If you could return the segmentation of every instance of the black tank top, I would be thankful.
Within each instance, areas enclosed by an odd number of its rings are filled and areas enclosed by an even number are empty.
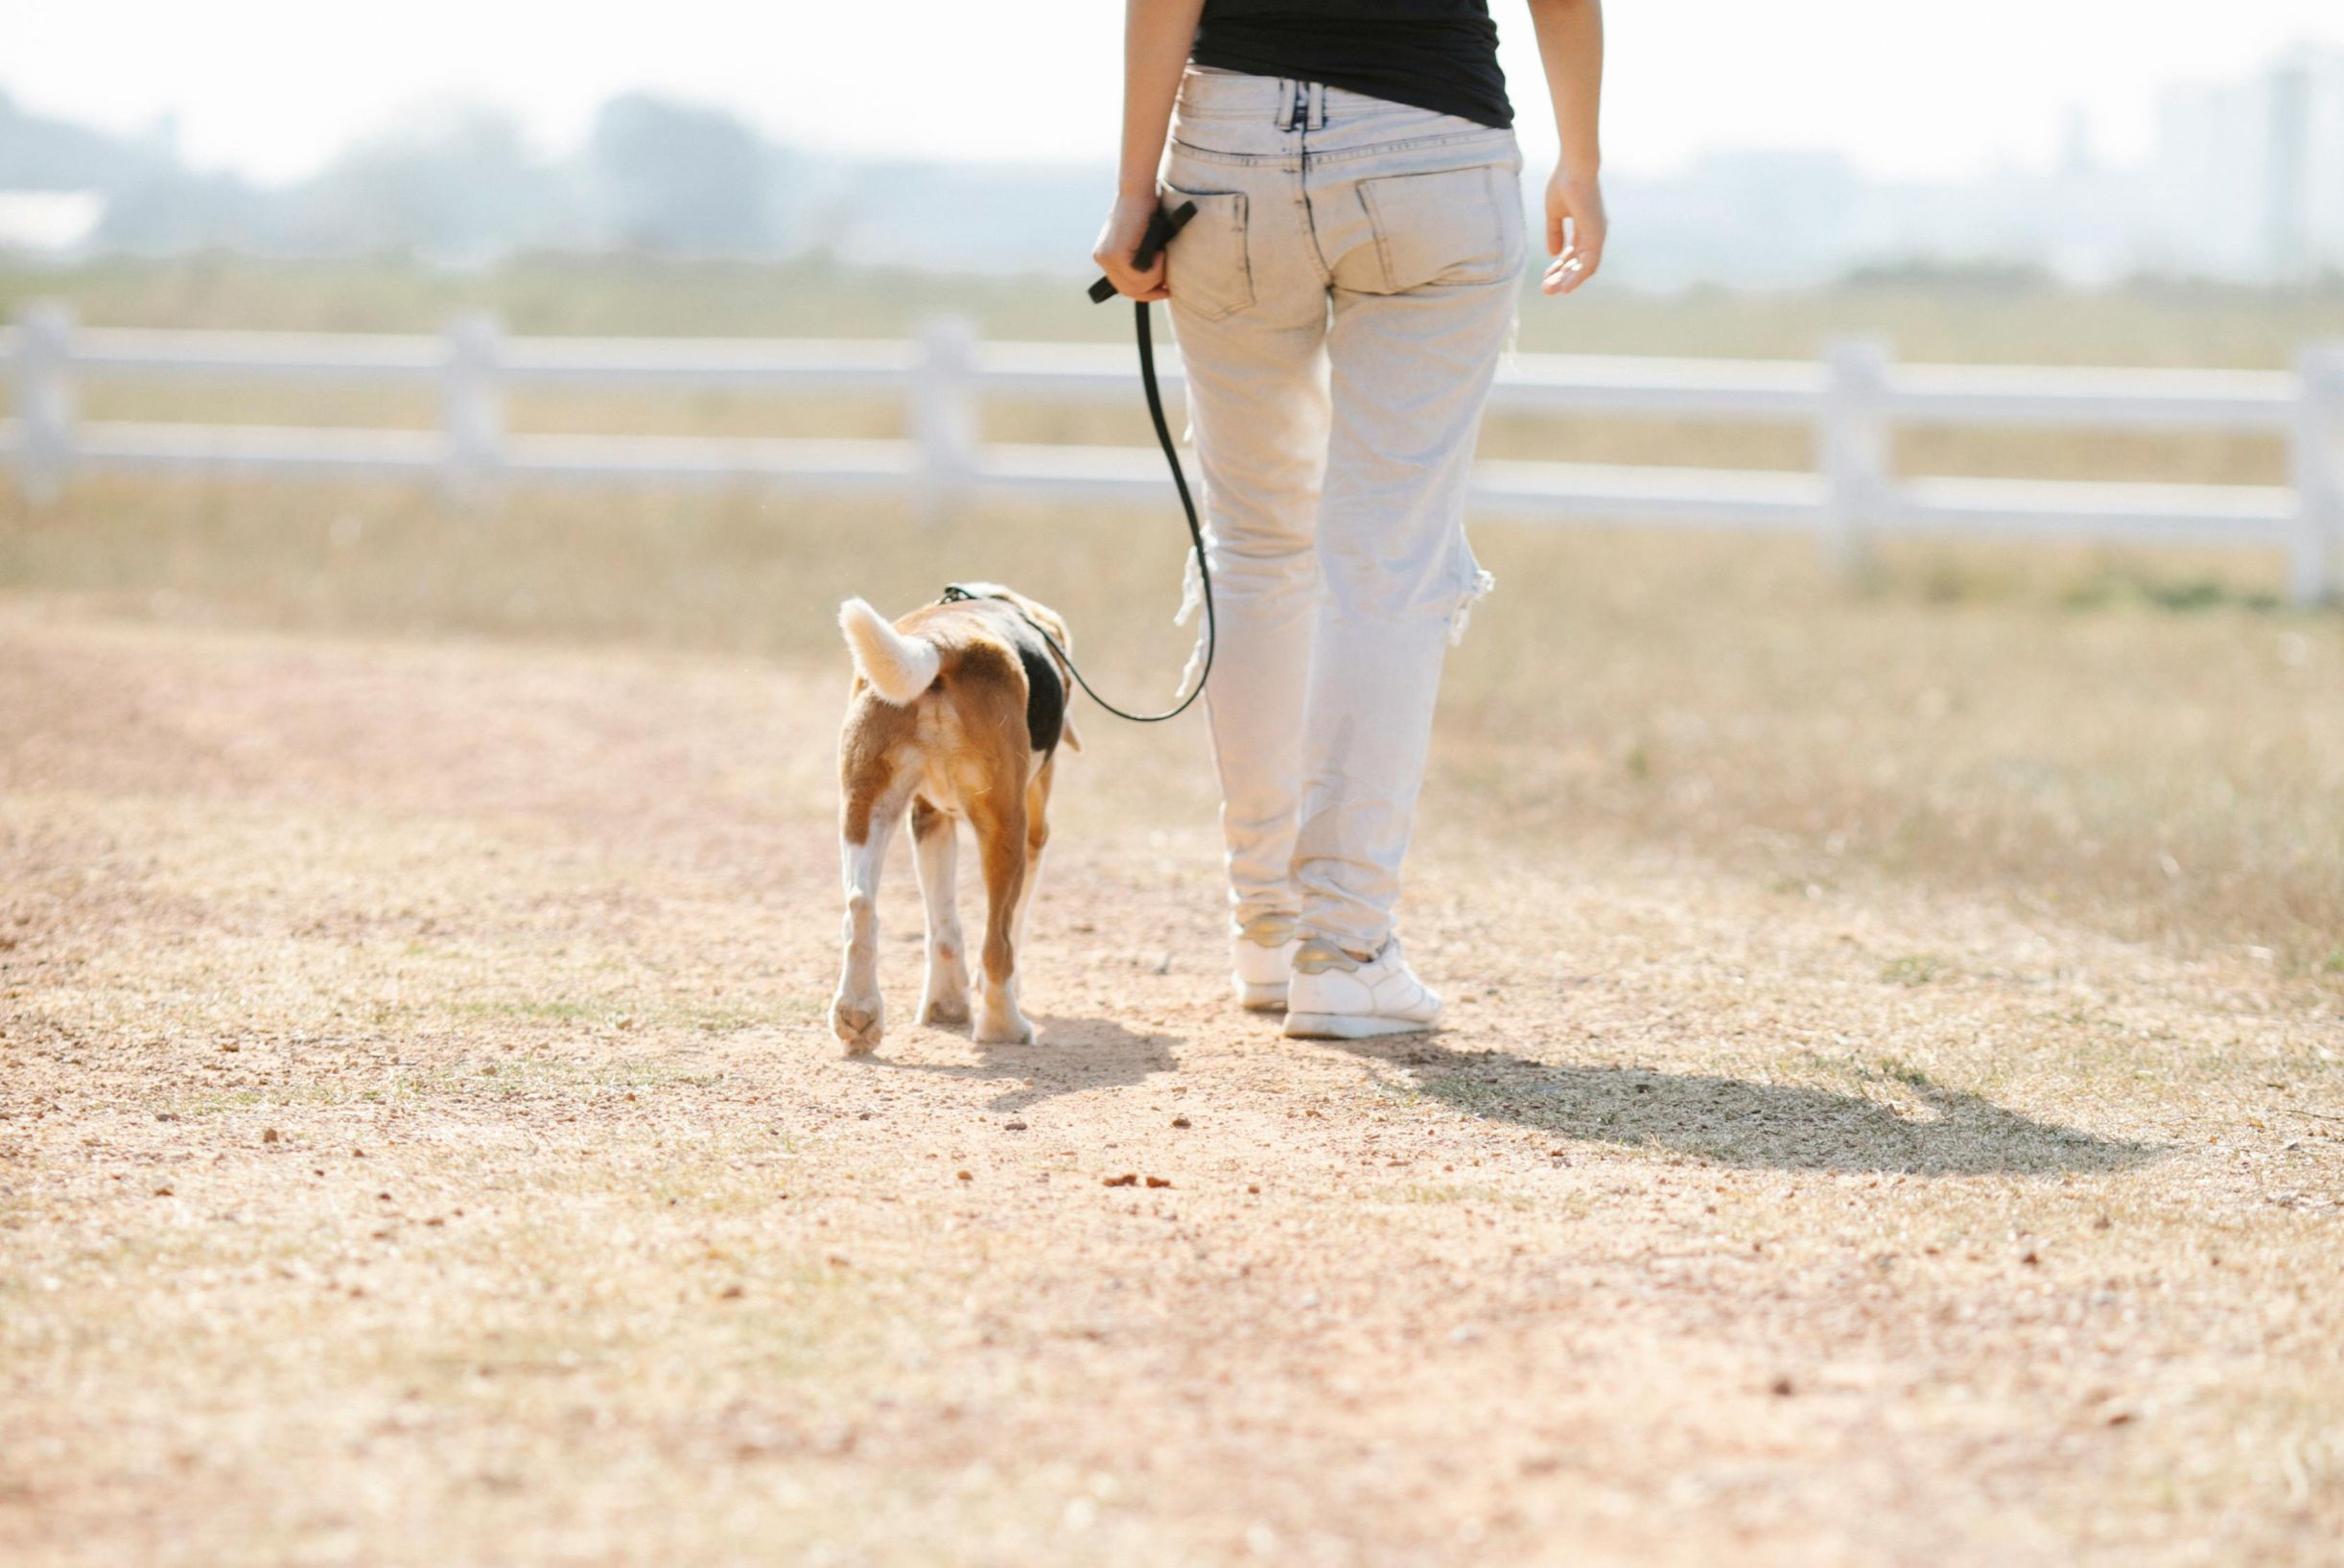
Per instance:
[[[1191,55],[1196,63],[1246,73],[1316,82],[1501,128],[1512,127],[1512,116],[1496,53],[1497,35],[1485,0],[1207,0]]]

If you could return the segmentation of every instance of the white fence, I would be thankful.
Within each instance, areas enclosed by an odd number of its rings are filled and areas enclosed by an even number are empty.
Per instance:
[[[966,499],[992,497],[1165,503],[1165,478],[1155,451],[979,443],[976,413],[985,397],[1137,404],[1136,356],[1130,346],[979,342],[964,322],[934,321],[914,341],[509,339],[489,316],[459,317],[441,337],[79,329],[60,307],[36,306],[0,338],[14,394],[14,418],[0,424],[0,451],[33,499],[54,498],[73,475],[159,472],[281,476],[437,476],[460,494],[502,481],[760,484],[908,492],[932,514]],[[2291,597],[2306,604],[2344,593],[2344,345],[2307,348],[2293,372],[2062,369],[1897,364],[1872,340],[1838,341],[1819,363],[1521,355],[1507,366],[1491,407],[1527,413],[1653,416],[1802,425],[1813,433],[1816,470],[1803,473],[1489,460],[1476,469],[1476,511],[1541,523],[1580,520],[1810,531],[1841,566],[1860,564],[1875,536],[1927,533],[2255,546],[2287,552]],[[1910,425],[2243,432],[2282,437],[2292,456],[2288,487],[1895,477],[1887,437]],[[510,435],[502,417],[505,390],[548,386],[889,396],[905,403],[907,440]],[[169,379],[435,387],[443,415],[438,431],[76,421],[75,388],[84,383]],[[1166,392],[1178,391],[1178,367],[1166,363]]]

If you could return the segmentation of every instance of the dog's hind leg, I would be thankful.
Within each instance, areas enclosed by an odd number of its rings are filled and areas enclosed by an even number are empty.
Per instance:
[[[988,896],[987,928],[983,952],[983,975],[974,1038],[979,1043],[1031,1043],[1035,1030],[1019,1009],[1015,965],[1018,918],[1027,873],[1027,824],[1023,802],[1013,790],[1005,802],[996,795],[971,807],[971,820],[977,833]]]
[[[1012,926],[1013,940],[1019,951],[1023,950],[1027,917],[1040,879],[1048,835],[1046,809],[1054,761],[1046,759],[1026,790],[1026,853],[1024,870]]]
[[[850,1055],[866,1054],[879,1043],[883,1033],[883,1004],[877,974],[878,946],[877,898],[881,869],[895,824],[902,809],[902,792],[889,789],[893,798],[851,797],[842,820],[841,847],[846,899],[843,969],[832,1011],[832,1029]]]
[[[919,797],[911,807],[911,829],[915,841],[917,873],[926,909],[926,961],[920,1018],[923,1023],[943,1027],[963,1027],[972,1020],[964,941],[956,901],[957,825],[954,817]]]

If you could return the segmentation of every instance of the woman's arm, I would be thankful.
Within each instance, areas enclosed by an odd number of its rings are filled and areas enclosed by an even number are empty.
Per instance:
[[[1600,264],[1608,226],[1600,185],[1599,117],[1604,47],[1601,0],[1529,0],[1560,143],[1560,156],[1546,192],[1547,250],[1555,260],[1542,277],[1542,291],[1550,295],[1570,293],[1594,275]]]
[[[1204,0],[1126,0],[1124,116],[1116,199],[1094,246],[1093,258],[1125,297],[1153,301],[1167,297],[1165,259],[1160,256],[1148,271],[1136,271],[1130,264],[1159,205],[1157,175],[1179,85],[1193,43]]]

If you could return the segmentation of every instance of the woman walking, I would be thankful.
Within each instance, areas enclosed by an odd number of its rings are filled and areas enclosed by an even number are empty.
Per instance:
[[[1515,312],[1525,243],[1517,144],[1486,0],[1127,0],[1126,80],[1119,192],[1094,255],[1125,296],[1170,300],[1202,471],[1220,645],[1207,708],[1222,794],[1236,992],[1247,1008],[1285,1010],[1289,1036],[1356,1038],[1433,1027],[1442,1000],[1413,973],[1393,930],[1444,652],[1489,584],[1466,545],[1462,513],[1481,411]],[[1530,0],[1562,151],[1546,194],[1546,293],[1569,293],[1595,273],[1605,238],[1597,129],[1602,56],[1601,0]],[[1168,255],[1143,273],[1131,266],[1152,212],[1184,199],[1199,210]]]

